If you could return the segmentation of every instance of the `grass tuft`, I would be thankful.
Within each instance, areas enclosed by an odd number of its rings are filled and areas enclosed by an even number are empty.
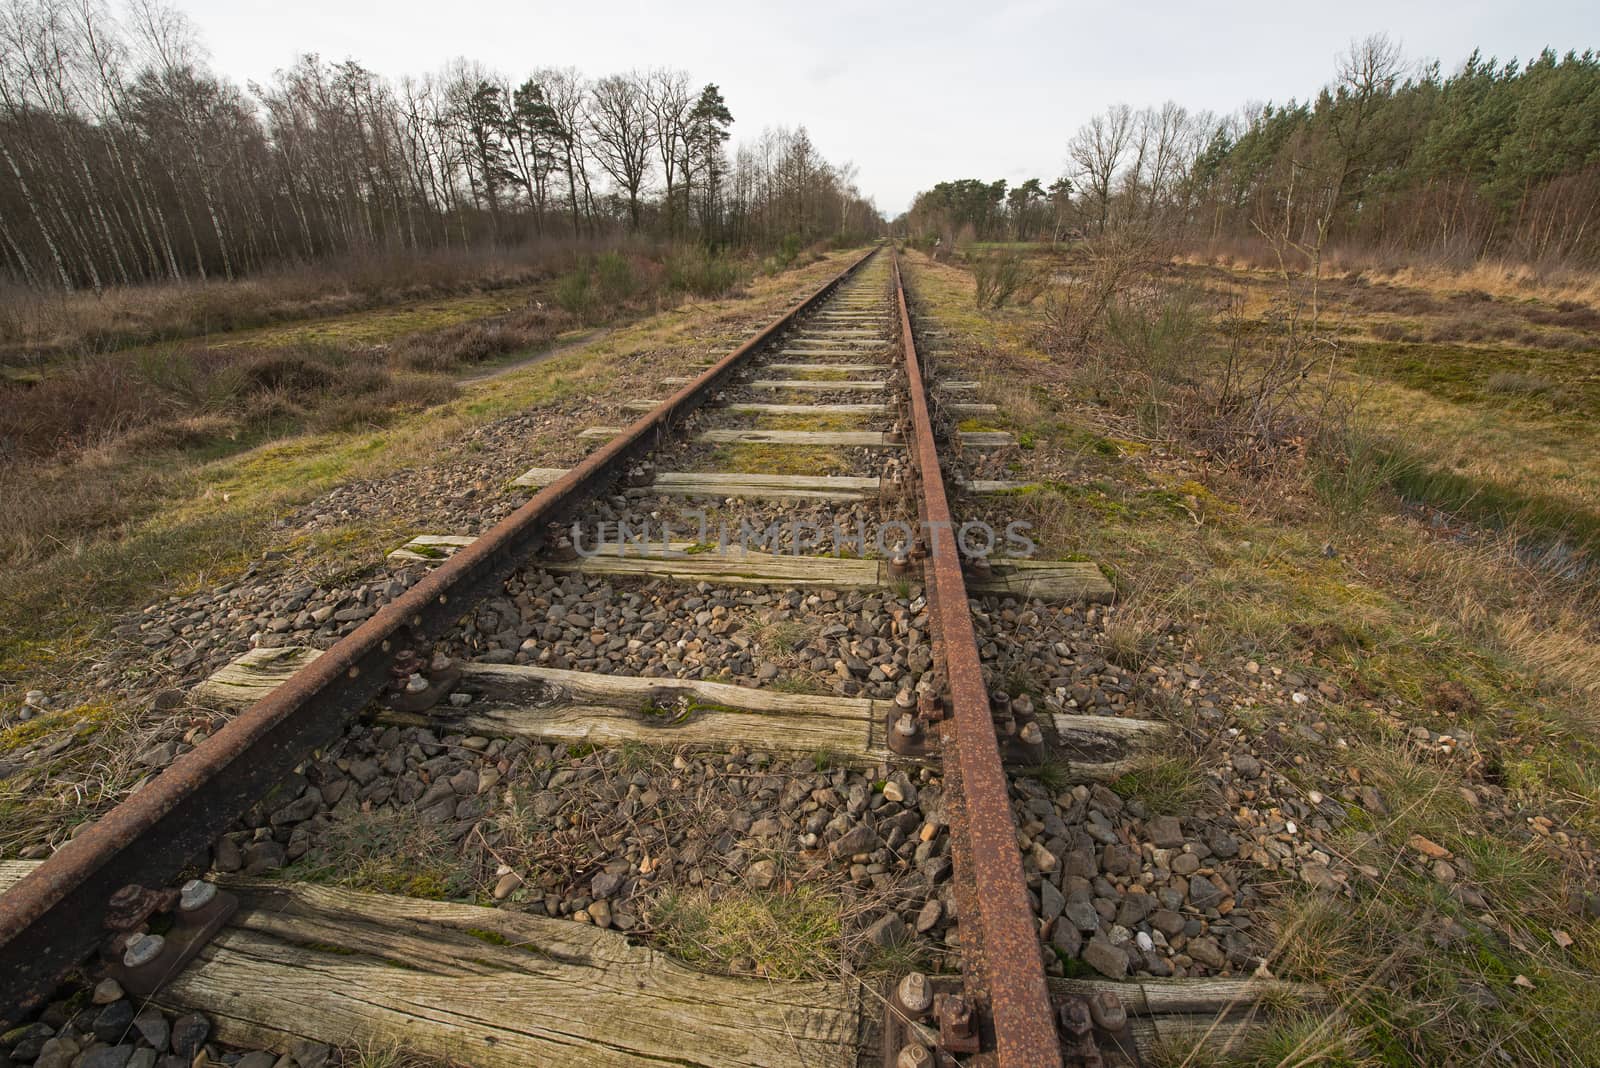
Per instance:
[[[736,962],[769,977],[781,979],[828,979],[839,975],[842,925],[838,901],[805,886],[786,892],[725,891],[716,896],[702,889],[670,890],[656,900],[648,918],[663,949],[690,963],[727,969]]]

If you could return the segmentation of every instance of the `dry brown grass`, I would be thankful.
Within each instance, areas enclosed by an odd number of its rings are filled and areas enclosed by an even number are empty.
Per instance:
[[[108,351],[136,345],[232,331],[266,324],[320,317],[451,294],[505,288],[542,279],[574,258],[575,250],[560,242],[519,250],[439,250],[422,254],[372,253],[277,269],[237,281],[199,281],[113,288],[99,295],[87,291],[68,295],[9,288],[0,294],[0,362]]]
[[[1476,290],[1499,297],[1522,299],[1532,296],[1553,302],[1574,301],[1600,309],[1600,277],[1591,271],[1567,267],[1543,270],[1528,265],[1496,260],[1484,260],[1463,269],[1426,265],[1399,267],[1391,275],[1395,283],[1435,291]]]
[[[1479,293],[1489,296],[1521,300],[1534,297],[1550,303],[1569,301],[1600,310],[1600,273],[1578,266],[1562,264],[1539,266],[1492,258],[1456,265],[1426,255],[1404,256],[1390,252],[1332,246],[1324,252],[1323,267],[1329,277],[1342,279],[1368,277],[1379,278],[1390,284],[1435,294]],[[1176,256],[1178,262],[1270,271],[1275,265],[1275,256],[1265,241],[1255,238],[1217,242]]]

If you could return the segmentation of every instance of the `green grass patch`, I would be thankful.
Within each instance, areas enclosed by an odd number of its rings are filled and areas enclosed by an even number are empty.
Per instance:
[[[691,964],[725,969],[737,959],[752,964],[767,977],[782,979],[829,979],[840,975],[842,931],[839,902],[807,886],[788,892],[761,892],[733,890],[714,897],[704,890],[669,889],[653,904],[650,917],[657,941],[667,952]]]
[[[1203,795],[1205,787],[1201,763],[1193,759],[1165,758],[1149,766],[1124,774],[1110,785],[1121,796],[1140,801],[1151,815],[1184,815],[1192,813],[1195,805]]]

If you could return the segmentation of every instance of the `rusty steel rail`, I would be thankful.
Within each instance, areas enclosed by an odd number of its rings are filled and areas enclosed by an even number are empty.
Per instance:
[[[335,741],[345,726],[385,685],[388,665],[399,650],[421,644],[459,618],[473,599],[499,585],[543,542],[552,524],[568,520],[576,506],[620,474],[631,460],[652,450],[741,363],[819,303],[876,252],[874,248],[509,515],[145,786],[64,845],[0,899],[0,1021],[15,1021],[44,1000],[67,972],[87,957],[103,936],[102,920],[108,900],[124,885],[164,886],[204,853],[223,831],[265,795],[311,751]]]
[[[931,618],[947,674],[954,753],[944,752],[947,774],[959,775],[967,846],[961,853],[968,863],[975,917],[962,910],[963,923],[976,919],[977,954],[968,958],[989,998],[998,1065],[1004,1068],[1052,1068],[1062,1061],[1032,907],[1028,897],[1007,784],[985,684],[956,540],[957,532],[948,503],[897,255],[892,252],[892,266],[912,415],[911,459],[919,477],[919,508],[930,545],[923,571]]]

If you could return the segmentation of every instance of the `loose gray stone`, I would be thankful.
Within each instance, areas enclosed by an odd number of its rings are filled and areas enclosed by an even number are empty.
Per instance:
[[[218,871],[226,873],[238,872],[243,865],[241,853],[237,843],[231,838],[224,836],[218,840],[214,848],[213,861],[213,867]]]
[[[778,870],[776,862],[772,860],[760,860],[753,863],[746,869],[745,876],[752,888],[760,890],[769,889],[778,879]]]
[[[889,913],[871,925],[866,932],[866,937],[871,944],[884,948],[890,948],[902,944],[910,939],[911,933],[902,919],[895,913]]]
[[[1099,872],[1099,868],[1092,850],[1086,848],[1074,850],[1066,855],[1063,872],[1067,876],[1076,876],[1092,880]]]
[[[1122,899],[1116,917],[1116,922],[1126,927],[1132,928],[1145,919],[1155,907],[1155,899],[1147,894],[1135,892],[1127,895]]]
[[[1139,858],[1133,850],[1121,844],[1108,844],[1104,847],[1101,860],[1104,870],[1110,874],[1123,875],[1137,875],[1140,865]]]
[[[1190,880],[1189,889],[1189,900],[1193,906],[1202,911],[1215,908],[1223,900],[1224,892],[1208,877],[1197,877]]]
[[[92,1049],[76,1062],[76,1068],[126,1068],[135,1051],[135,1047],[131,1045],[116,1045]]]
[[[135,1009],[130,1001],[123,999],[107,1005],[95,1016],[92,1028],[93,1032],[98,1039],[109,1044],[119,1043],[129,1031],[133,1024],[135,1016]]]
[[[174,1053],[180,1057],[191,1060],[210,1036],[211,1026],[207,1017],[197,1013],[191,1013],[179,1017],[173,1022],[171,1042]]]
[[[287,854],[284,845],[271,840],[265,840],[252,843],[245,849],[243,855],[245,863],[244,873],[248,875],[261,874],[265,872],[282,868],[287,862]]]
[[[1054,946],[1069,958],[1075,958],[1080,954],[1083,944],[1083,934],[1070,923],[1063,919],[1057,922],[1052,930],[1051,941]]]
[[[170,1027],[163,1013],[152,1006],[147,1006],[136,1015],[133,1022],[136,1029],[145,1041],[159,1053],[166,1051],[171,1031]]]
[[[1063,916],[1077,930],[1085,932],[1094,932],[1099,928],[1100,918],[1098,913],[1090,901],[1068,901],[1064,907]]]
[[[1227,963],[1226,957],[1215,939],[1208,936],[1204,936],[1190,940],[1186,947],[1189,956],[1198,962],[1210,968],[1219,970],[1225,967]]]
[[[1166,937],[1171,939],[1183,931],[1185,922],[1183,917],[1175,911],[1167,909],[1154,911],[1149,918],[1151,926],[1162,933]]]
[[[1128,965],[1127,955],[1122,950],[1103,938],[1097,936],[1086,943],[1082,951],[1082,960],[1110,979],[1119,980],[1126,976]]]
[[[289,1051],[298,1068],[324,1068],[331,1054],[331,1047],[325,1044],[297,1038],[290,1043]]]
[[[77,1042],[68,1038],[58,1037],[47,1040],[36,1050],[17,1049],[12,1052],[20,1064],[31,1060],[36,1068],[69,1068],[80,1055],[81,1049]],[[19,1052],[29,1054],[26,1056],[18,1056]]]
[[[6,1033],[5,1038],[11,1045],[10,1055],[13,1059],[24,1062],[33,1060],[39,1056],[44,1045],[55,1037],[55,1029],[44,1023],[33,1023]]]
[[[1174,816],[1167,815],[1156,817],[1148,822],[1147,830],[1154,845],[1159,848],[1177,848],[1182,846],[1184,840],[1180,820]]]
[[[1057,887],[1047,879],[1041,882],[1040,890],[1041,908],[1041,918],[1047,922],[1055,919],[1060,916],[1066,904],[1065,898]]]
[[[873,828],[866,824],[857,824],[834,842],[830,848],[830,855],[836,860],[849,857],[869,851],[876,840],[876,834]]]

